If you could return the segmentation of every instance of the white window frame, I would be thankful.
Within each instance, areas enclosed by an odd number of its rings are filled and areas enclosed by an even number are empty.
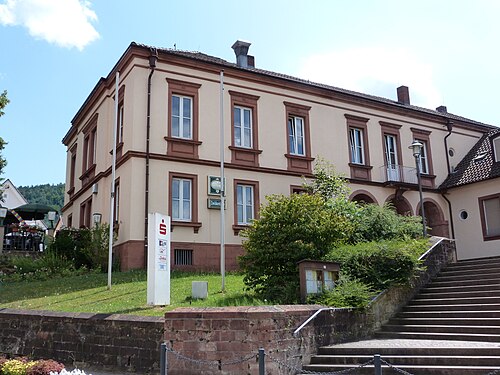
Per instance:
[[[290,115],[288,118],[288,132],[290,155],[306,156],[305,130],[305,120],[303,117]],[[299,146],[303,147],[300,153],[299,151]]]
[[[252,127],[253,119],[252,108],[234,105],[234,144],[236,147],[249,148],[253,148],[253,131]],[[249,122],[247,125],[244,120],[245,116],[244,117],[245,112],[249,112]],[[240,124],[236,124],[236,112],[239,112]],[[238,130],[240,135],[239,140],[237,136]],[[245,132],[246,129],[249,132]]]
[[[255,197],[254,195],[255,191],[253,185],[237,184],[236,186],[237,198],[236,196],[237,216],[237,225],[249,225],[254,219]],[[248,212],[252,213],[250,218]]]
[[[349,129],[351,156],[351,162],[354,164],[365,165],[365,160],[364,151],[363,130],[359,128],[352,127]]]
[[[171,96],[171,135],[173,138],[186,139],[193,140],[193,98],[189,96],[173,94]],[[185,99],[189,100],[189,117],[185,118],[184,115],[184,101]],[[179,116],[174,115],[174,98],[179,98]],[[184,136],[185,131],[184,122],[185,119],[189,119],[188,132],[188,136]],[[178,132],[176,135],[176,130],[174,127],[174,118],[178,118],[178,122],[179,126],[177,130]]]
[[[171,196],[172,202],[171,201],[172,207],[171,211],[172,213],[172,220],[177,221],[192,222],[193,192],[193,181],[190,179],[173,177],[172,180],[172,187],[171,185],[172,192]],[[184,184],[189,184],[189,197],[184,197]],[[178,190],[179,196],[177,197],[174,196],[174,185],[179,183]],[[184,210],[184,203],[188,202],[188,208]],[[175,204],[177,202],[178,212],[175,212]]]
[[[421,153],[419,159],[419,161],[420,173],[425,174],[429,174],[428,154],[427,151],[427,141],[419,139],[415,139],[419,142],[422,143]]]

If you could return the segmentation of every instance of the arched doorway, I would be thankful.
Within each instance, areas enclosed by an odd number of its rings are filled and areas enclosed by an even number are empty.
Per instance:
[[[427,227],[429,227],[429,234],[435,236],[445,237],[449,237],[449,228],[448,221],[445,220],[443,212],[437,203],[431,199],[428,198],[424,200],[424,207]],[[418,214],[421,215],[421,209],[419,204],[418,209]]]
[[[378,203],[375,198],[372,194],[364,190],[360,190],[353,192],[350,197],[350,200],[361,204],[378,204]]]
[[[402,196],[396,197],[395,195],[391,195],[386,201],[386,203],[390,203],[395,209],[398,214],[401,215],[407,216],[411,216],[413,215],[413,211],[411,205],[408,201],[407,199]]]

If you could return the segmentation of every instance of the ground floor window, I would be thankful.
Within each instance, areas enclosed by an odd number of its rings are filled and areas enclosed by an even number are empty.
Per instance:
[[[489,240],[500,239],[500,194],[496,194],[479,198],[479,202],[481,217],[482,228],[483,232],[483,236],[485,240]]]

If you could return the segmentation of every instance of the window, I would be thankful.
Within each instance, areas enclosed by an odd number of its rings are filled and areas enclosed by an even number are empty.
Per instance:
[[[231,130],[232,134],[232,143],[229,148],[232,153],[232,163],[242,165],[259,167],[259,156],[262,151],[258,149],[258,123],[257,106],[258,96],[237,92],[230,90],[229,93],[231,97],[231,106],[232,110],[231,117],[232,126]]]
[[[235,106],[234,109],[234,142],[235,146],[239,147],[252,148],[252,112],[250,108]]]
[[[288,119],[288,130],[289,144],[290,154],[294,155],[305,156],[304,137],[304,119],[300,117],[294,116],[290,116]]]
[[[310,157],[311,152],[309,126],[309,111],[311,107],[301,105],[287,102],[284,102],[286,111],[287,152],[286,156],[288,160],[288,170],[303,173],[311,173],[311,163],[314,159]]]
[[[179,138],[188,139],[192,139],[192,98],[184,96],[172,95],[172,110],[171,114],[172,118],[171,120],[172,128],[172,137]]]
[[[172,156],[186,158],[198,158],[198,148],[201,143],[198,139],[198,121],[199,113],[198,102],[198,93],[201,85],[189,82],[180,81],[167,78],[168,86],[168,124],[167,135],[165,139],[167,142],[167,155]]]
[[[191,221],[192,199],[192,182],[190,179],[186,179],[174,178],[172,181],[172,220],[183,221]]]
[[[70,152],[70,164],[69,185],[69,189],[67,192],[70,197],[71,198],[74,193],[75,189],[76,168],[76,164],[77,154],[76,155],[77,148],[77,144],[75,144],[71,147]]]
[[[92,197],[88,199],[80,205],[80,228],[84,227],[87,228],[91,228],[92,224]]]
[[[178,226],[185,227],[192,227],[195,233],[197,233],[202,224],[198,222],[198,189],[197,176],[188,174],[172,172],[169,175],[169,214],[172,219],[172,227]]]
[[[124,104],[122,100],[119,104],[118,109],[118,115],[117,134],[117,144],[119,144],[123,142],[123,138],[124,120]]]
[[[193,265],[193,250],[189,249],[174,249],[174,265],[181,266],[189,266]]]
[[[383,145],[385,162],[384,164],[386,175],[386,181],[394,181],[399,182],[403,180],[402,171],[400,167],[401,163],[401,149],[399,131],[401,125],[392,124],[380,121],[382,132]]]
[[[496,194],[488,196],[479,198],[479,203],[481,216],[481,220],[483,232],[483,236],[484,240],[491,240],[500,239],[500,194]]]
[[[234,216],[235,224],[232,226],[236,234],[242,229],[249,225],[253,220],[257,218],[257,211],[259,204],[258,183],[254,181],[236,180],[234,182]]]
[[[363,130],[356,128],[352,128],[349,130],[350,140],[351,162],[355,164],[364,164],[364,154],[363,147],[364,149],[363,140]]]
[[[82,174],[80,177],[83,186],[86,186],[92,179],[95,175],[96,162],[97,150],[97,127],[98,113],[91,118],[91,119],[85,126],[83,129],[84,136],[83,151],[82,170]]]
[[[423,144],[423,147],[421,151],[421,160],[419,165],[422,176],[422,183],[423,187],[434,188],[434,183],[435,177],[433,174],[433,167],[432,158],[430,137],[431,131],[424,129],[414,128],[410,128],[413,134],[413,138]]]
[[[500,136],[495,137],[492,142],[493,144],[493,148],[494,152],[495,162],[500,162]]]
[[[67,223],[67,227],[71,228],[72,226],[73,228],[73,217],[71,213],[70,215],[68,215]]]
[[[351,172],[351,178],[356,179],[371,180],[371,171],[372,167],[370,165],[369,158],[367,132],[368,132],[367,126],[368,118],[365,118],[348,114],[344,114],[347,123],[349,151],[349,164]]]

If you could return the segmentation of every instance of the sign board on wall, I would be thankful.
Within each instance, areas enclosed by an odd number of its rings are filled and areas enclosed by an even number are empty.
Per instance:
[[[152,305],[169,305],[170,303],[170,246],[171,239],[170,228],[170,217],[159,213],[150,213],[148,216],[148,253],[147,276],[147,304]]]

